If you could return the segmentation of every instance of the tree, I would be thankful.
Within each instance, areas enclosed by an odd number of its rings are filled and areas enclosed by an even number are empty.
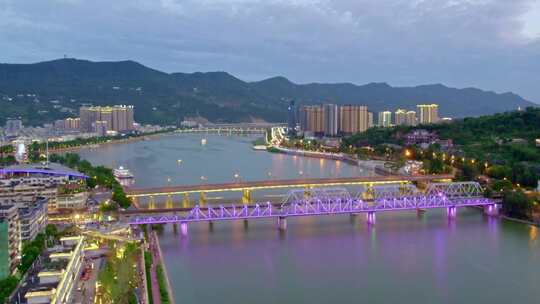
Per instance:
[[[532,201],[523,191],[519,190],[514,190],[510,191],[505,191],[503,198],[503,211],[510,216],[519,218],[530,219],[532,211],[533,205]]]

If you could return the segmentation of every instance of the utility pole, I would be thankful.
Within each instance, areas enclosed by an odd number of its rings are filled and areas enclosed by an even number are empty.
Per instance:
[[[44,166],[48,167],[49,163],[49,140],[47,136],[46,141],[46,165]]]

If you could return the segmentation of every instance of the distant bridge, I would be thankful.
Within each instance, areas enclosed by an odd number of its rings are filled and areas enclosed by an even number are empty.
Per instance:
[[[304,189],[290,191],[284,202],[279,207],[268,202],[251,205],[212,206],[204,207],[196,206],[183,212],[164,212],[157,214],[152,210],[140,210],[123,213],[130,225],[181,223],[181,234],[187,234],[187,224],[191,222],[208,222],[230,220],[244,220],[268,218],[277,218],[280,229],[286,229],[286,217],[353,214],[366,213],[368,224],[375,224],[375,212],[436,209],[445,208],[449,218],[455,218],[458,207],[477,206],[483,207],[488,215],[496,215],[498,208],[497,202],[488,198],[484,198],[482,189],[477,182],[468,182],[454,183],[431,183],[426,190],[421,192],[411,186],[385,186],[374,189],[373,200],[369,201],[362,199],[361,196],[352,197],[348,191],[342,188],[326,189],[313,189],[308,193]]]
[[[173,195],[189,193],[212,192],[240,191],[245,190],[260,190],[267,189],[324,187],[350,185],[373,185],[394,184],[414,182],[424,182],[450,180],[454,177],[452,174],[442,174],[438,175],[401,175],[379,176],[346,177],[338,178],[315,178],[293,179],[237,182],[229,183],[170,186],[147,188],[132,188],[126,189],[127,196],[133,198],[140,197]]]
[[[199,128],[180,129],[175,131],[177,133],[207,133],[228,134],[263,134],[266,132],[266,128],[248,127],[246,128],[242,127],[203,127]]]
[[[139,206],[139,199],[144,198],[149,199],[149,208],[156,208],[156,197],[166,197],[166,204],[167,208],[173,208],[173,196],[178,195],[182,195],[183,206],[188,206],[190,201],[189,194],[199,194],[199,204],[204,204],[206,201],[206,194],[214,192],[231,192],[238,191],[242,192],[242,203],[253,203],[252,191],[259,190],[328,187],[359,185],[370,187],[381,185],[406,184],[414,182],[450,181],[454,176],[450,174],[443,174],[439,175],[422,175],[408,176],[410,175],[348,177],[338,178],[313,178],[297,179],[254,181],[214,184],[185,185],[181,186],[172,186],[148,188],[130,188],[126,189],[126,193],[134,202],[135,206]]]

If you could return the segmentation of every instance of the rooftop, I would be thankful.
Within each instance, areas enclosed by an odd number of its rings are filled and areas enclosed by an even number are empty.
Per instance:
[[[0,169],[0,175],[7,174],[15,174],[22,173],[35,174],[60,175],[67,175],[71,177],[80,178],[87,178],[87,176],[79,172],[67,167],[57,163],[50,163],[46,166],[40,163],[38,164],[23,164],[15,165]]]

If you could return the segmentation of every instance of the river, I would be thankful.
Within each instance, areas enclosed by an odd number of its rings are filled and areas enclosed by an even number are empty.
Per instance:
[[[410,212],[378,214],[376,227],[368,227],[364,217],[334,216],[289,219],[287,232],[279,232],[271,220],[229,222],[209,224],[190,224],[188,237],[183,239],[172,225],[168,225],[160,236],[162,250],[177,303],[423,303],[540,303],[540,247],[537,227],[486,217],[476,209],[462,209],[455,220],[449,222],[443,211],[429,211],[420,217]],[[358,167],[341,162],[298,157],[254,151],[249,147],[253,137],[231,137],[206,135],[207,145],[201,145],[202,135],[166,135],[154,140],[107,146],[97,149],[82,149],[81,155],[95,164],[128,167],[136,176],[136,186],[159,186],[168,184],[184,184],[229,182],[235,179],[254,180],[274,178],[355,176],[373,174]]]

